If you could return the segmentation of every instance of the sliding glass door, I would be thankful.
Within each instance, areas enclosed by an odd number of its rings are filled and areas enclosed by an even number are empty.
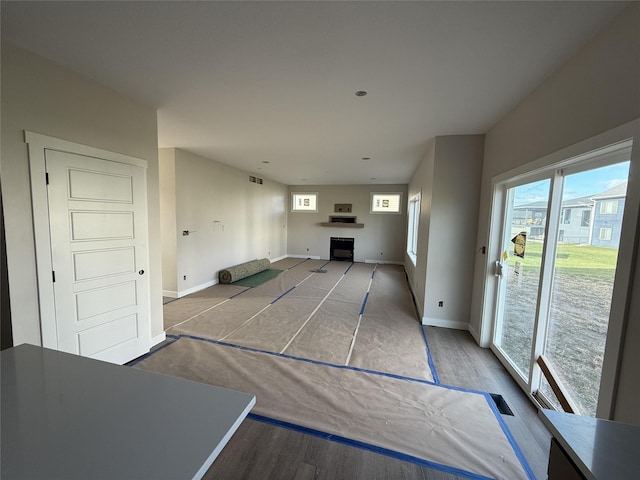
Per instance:
[[[536,176],[515,178],[498,186],[504,199],[500,257],[496,262],[496,274],[499,283],[494,323],[492,348],[525,390],[535,394],[545,402],[560,407],[553,392],[536,362],[541,355],[554,372],[556,380],[580,414],[595,416],[597,404],[623,217],[629,168],[630,148],[615,155],[596,155],[547,172],[537,172]]]

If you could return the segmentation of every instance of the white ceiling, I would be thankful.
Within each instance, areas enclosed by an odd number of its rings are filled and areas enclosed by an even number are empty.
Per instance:
[[[2,2],[2,36],[114,89],[158,109],[159,146],[181,148],[285,184],[319,184],[406,183],[425,153],[426,141],[437,135],[484,133],[545,78],[566,61],[625,6],[614,2],[400,2],[396,1],[182,2],[6,2]],[[356,90],[367,90],[368,96],[355,97]]]

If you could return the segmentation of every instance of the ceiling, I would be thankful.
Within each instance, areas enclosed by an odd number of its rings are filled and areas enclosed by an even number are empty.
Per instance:
[[[313,184],[406,184],[423,156],[429,139],[439,135],[484,133],[619,13],[625,4],[614,2],[403,2],[395,1],[179,2],[6,2],[2,2],[2,37],[157,109],[159,146],[180,148],[288,185]],[[354,95],[359,89],[369,93],[363,97]]]

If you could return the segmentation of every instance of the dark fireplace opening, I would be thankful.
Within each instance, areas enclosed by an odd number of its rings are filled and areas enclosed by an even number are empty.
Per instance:
[[[354,244],[354,238],[330,237],[330,260],[347,261],[353,262]]]

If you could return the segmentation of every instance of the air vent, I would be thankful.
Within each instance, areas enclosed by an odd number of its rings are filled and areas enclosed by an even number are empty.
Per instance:
[[[263,179],[258,177],[253,176],[249,176],[249,181],[252,183],[254,183],[262,185],[263,183]]]

